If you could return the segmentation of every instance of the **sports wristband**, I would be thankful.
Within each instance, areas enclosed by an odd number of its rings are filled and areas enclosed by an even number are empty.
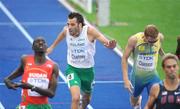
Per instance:
[[[36,87],[37,86],[33,86],[31,89],[31,91],[34,91]]]

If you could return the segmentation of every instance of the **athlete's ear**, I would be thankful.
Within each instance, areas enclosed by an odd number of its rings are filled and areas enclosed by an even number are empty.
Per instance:
[[[82,27],[82,23],[79,23],[79,27]]]

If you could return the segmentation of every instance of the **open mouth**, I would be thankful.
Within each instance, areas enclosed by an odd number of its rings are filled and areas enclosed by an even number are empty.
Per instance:
[[[73,31],[69,31],[72,36],[74,33]]]
[[[43,48],[43,46],[38,47],[41,48]]]
[[[147,41],[150,43],[156,43],[158,41],[156,40],[152,41]]]

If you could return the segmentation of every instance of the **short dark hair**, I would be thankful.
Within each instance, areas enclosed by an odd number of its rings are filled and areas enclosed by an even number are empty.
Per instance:
[[[69,20],[70,19],[76,18],[78,23],[81,23],[83,27],[85,25],[83,16],[79,13],[77,12],[71,12],[68,16]]]
[[[43,40],[44,41],[46,45],[46,50],[48,46],[47,45],[45,38],[41,36],[39,36],[35,38],[32,45],[32,49],[35,50],[35,43],[39,40]]]
[[[177,43],[176,54],[180,60],[180,36],[178,36],[177,39]]]
[[[144,32],[145,36],[149,36],[155,38],[158,36],[159,32],[156,26],[152,24],[151,25],[147,25],[145,28]]]
[[[169,53],[168,53],[164,55],[162,59],[162,66],[164,69],[165,65],[164,64],[166,60],[170,59],[174,59],[177,63],[178,65],[179,63],[179,61],[177,56],[173,54]]]

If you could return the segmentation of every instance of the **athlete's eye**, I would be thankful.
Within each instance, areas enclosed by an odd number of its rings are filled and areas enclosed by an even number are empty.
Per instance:
[[[166,68],[170,69],[171,67],[175,68],[176,67],[176,63],[175,65],[167,65]]]

